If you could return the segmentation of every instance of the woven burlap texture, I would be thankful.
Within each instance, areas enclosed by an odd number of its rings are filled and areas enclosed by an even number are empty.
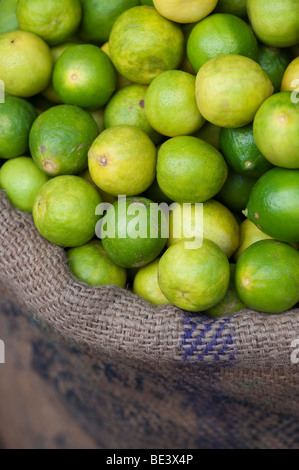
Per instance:
[[[35,227],[31,215],[14,210],[1,190],[0,195],[0,282],[12,292],[15,300],[23,309],[32,313],[67,339],[101,352],[111,354],[120,353],[130,357],[150,361],[225,362],[234,363],[234,367],[273,368],[295,369],[291,359],[293,339],[299,338],[299,308],[280,315],[269,315],[248,310],[232,315],[225,319],[212,320],[201,314],[190,314],[172,306],[154,307],[127,290],[109,286],[94,288],[77,281],[70,273],[67,263],[66,254],[62,248],[52,245],[41,237]]]

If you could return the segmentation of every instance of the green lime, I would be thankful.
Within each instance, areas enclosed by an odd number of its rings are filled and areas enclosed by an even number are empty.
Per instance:
[[[87,44],[71,46],[61,54],[55,65],[52,79],[54,88],[60,98],[64,103],[77,105],[86,108],[91,108],[96,109],[105,105],[110,99],[116,88],[116,73],[109,57],[97,46]]]
[[[183,239],[193,240],[202,237],[210,240],[217,244],[229,259],[239,246],[239,225],[234,216],[224,205],[215,200],[211,200],[204,202],[202,208],[197,208],[194,204],[189,207],[184,204],[177,204],[169,214],[169,237],[167,245],[170,246]],[[201,214],[202,209],[202,218],[200,218]],[[198,216],[198,222],[196,219]]]
[[[247,0],[247,8],[250,21],[254,31],[260,40],[262,42],[270,46],[284,48],[296,45],[299,41],[299,0]]]
[[[289,245],[272,240],[263,240],[255,243],[245,250],[237,261],[236,270],[236,287],[238,294],[243,302],[250,308],[266,313],[281,313],[286,311],[295,306],[299,299],[299,252]]]
[[[184,0],[182,3],[182,0],[153,0],[154,5],[158,12],[163,16],[168,19],[178,23],[193,23],[197,22],[201,20],[211,13],[214,9],[216,5],[218,0]]]
[[[209,16],[200,22],[193,28],[187,43],[187,54],[190,62],[193,68],[196,73],[206,62],[215,57],[224,54],[236,54],[248,57],[255,60],[258,54],[258,43],[251,29],[246,22],[234,15],[218,13]]]
[[[126,125],[138,127],[148,135],[155,144],[158,144],[162,138],[153,128],[150,124],[146,116],[145,109],[145,99],[147,88],[145,85],[132,84],[121,89],[115,93],[106,106],[104,116],[105,128],[114,127],[120,125]]]
[[[57,45],[62,43],[75,33],[79,26],[81,19],[81,7],[80,0],[59,0],[59,2],[51,0],[23,0],[19,0],[17,7],[17,18],[21,29],[35,34],[39,36],[50,45]]]
[[[158,281],[158,270],[160,258],[157,258],[156,260],[143,267],[139,268],[137,273],[135,276],[133,284],[133,292],[148,301],[155,305],[165,305],[169,303],[169,302],[162,292],[159,286]]]
[[[116,68],[122,75],[136,83],[144,84],[148,84],[157,76],[164,71],[178,68],[182,62],[184,50],[184,37],[179,25],[171,22],[159,14],[154,8],[146,6],[137,6],[126,11],[115,21],[109,40],[109,47],[112,60]]]
[[[188,73],[178,70],[172,70],[162,73],[152,81],[146,92],[145,101],[145,110],[148,121],[156,131],[165,136],[172,137],[193,134],[203,126],[205,122],[198,109],[195,94],[195,77]]]
[[[299,50],[298,53],[298,57],[295,58],[288,66],[283,76],[283,77],[281,85],[281,91],[295,91],[299,92]],[[297,100],[298,99],[298,95],[297,94],[296,99]]]
[[[245,219],[240,226],[240,243],[239,247],[234,256],[236,261],[237,261],[240,256],[248,247],[257,242],[266,239],[272,239],[264,233],[252,222],[248,219]]]
[[[271,237],[283,242],[299,242],[299,170],[290,170],[278,168],[274,168],[263,175],[253,187],[247,207],[246,215],[258,228]]]
[[[88,151],[92,143],[98,134],[98,128],[96,123],[90,114],[78,107],[70,105],[59,105],[51,108],[40,115],[35,121],[31,129],[29,139],[29,144],[32,157],[38,167],[46,173],[52,176],[67,174],[78,174],[88,167]]]
[[[259,52],[256,60],[259,63],[270,79],[274,87],[274,94],[280,91],[281,84],[285,71],[291,60],[290,52],[284,49],[280,49],[262,44],[259,47]]]
[[[194,135],[194,136],[207,142],[214,146],[216,149],[220,151],[220,134],[221,128],[212,124],[208,122],[206,122],[202,128],[197,132]]]
[[[76,247],[68,250],[67,255],[69,265],[72,272],[76,278],[85,283],[92,286],[113,285],[119,286],[124,288],[126,284],[127,276],[126,270],[114,264],[108,256],[99,240],[93,240],[80,247]]]
[[[50,82],[53,64],[50,48],[41,38],[29,32],[16,30],[6,33],[0,34],[0,79],[5,83],[5,89],[8,94],[15,95],[21,97],[29,97],[37,94],[44,90]]]
[[[139,5],[139,0],[81,0],[83,11],[83,16],[81,26],[80,34],[84,41],[88,42],[101,43],[108,41],[113,25],[119,16],[125,11],[135,6]]]
[[[269,162],[276,166],[293,169],[299,168],[299,102],[292,100],[292,91],[286,91],[274,95],[265,101],[256,114],[253,127],[256,144],[259,149]]]
[[[156,150],[155,146],[147,134],[137,127],[123,125],[121,126],[111,127],[102,132],[93,143],[88,153],[89,161],[89,170],[93,180],[99,188],[115,196],[122,195],[133,196],[138,195],[145,191],[153,182],[155,178],[156,166]]]
[[[259,64],[249,58],[238,55],[225,54],[214,58],[205,63],[201,68],[198,73],[196,81],[196,93],[198,106],[200,111],[204,118],[213,124],[220,127],[242,127],[252,122],[257,111],[261,105],[273,92],[273,86],[268,77]]]
[[[164,248],[167,240],[164,234],[167,227],[166,218],[163,212],[157,210],[157,205],[145,198],[141,197],[131,197],[120,199],[111,206],[101,221],[99,234],[102,239],[103,246],[107,253],[114,263],[125,268],[141,267],[149,263],[158,257]]]
[[[44,238],[52,243],[63,247],[70,248],[83,245],[90,241],[95,235],[96,225],[100,217],[96,215],[96,208],[102,203],[102,199],[96,189],[86,180],[78,176],[58,176],[48,181],[41,189],[35,201],[33,208],[33,217],[37,229]]]
[[[228,290],[230,277],[230,267],[228,259],[221,249],[212,241],[204,239],[201,248],[189,249],[185,246],[186,242],[182,240],[169,247],[162,256],[159,264],[158,277],[159,286],[166,297],[172,304],[184,310],[196,312],[208,310],[219,303],[225,296]]]
[[[222,189],[227,177],[227,166],[223,157],[213,146],[204,141],[191,136],[181,136],[170,139],[162,144],[158,152],[157,171],[157,177],[158,183],[163,193],[175,202],[198,203],[203,202],[214,197]]]
[[[252,189],[258,179],[251,176],[241,175],[235,172],[229,167],[227,179],[223,187],[217,196],[217,200],[218,200],[228,207],[232,211],[240,212],[246,209]]]
[[[216,7],[215,12],[232,14],[239,17],[246,18],[247,14],[247,7],[246,9],[247,0],[218,0],[217,6]]]
[[[19,27],[17,19],[16,11],[18,0],[2,0],[0,3],[0,34],[5,33],[11,31],[17,30]]]
[[[239,312],[245,308],[246,308],[245,304],[241,300],[237,292],[235,284],[235,278],[236,264],[230,264],[230,279],[229,288],[225,297],[215,306],[205,312],[209,317],[217,318]]]
[[[273,167],[264,157],[257,147],[254,138],[253,129],[253,125],[252,123],[240,128],[230,129],[232,128],[222,128],[220,134],[220,145],[221,151],[229,166],[236,172],[242,175],[255,177],[257,178]]]
[[[33,122],[37,116],[37,113],[34,107],[26,100],[17,97],[6,95],[4,103],[0,103],[0,158],[7,159],[16,157],[26,153],[28,149],[29,137],[29,133]]]
[[[28,212],[32,212],[33,204],[37,195],[41,188],[49,179],[46,175],[37,168],[31,158],[25,157],[19,157],[5,162],[1,168],[0,179],[0,186],[5,192],[11,203],[20,210]]]

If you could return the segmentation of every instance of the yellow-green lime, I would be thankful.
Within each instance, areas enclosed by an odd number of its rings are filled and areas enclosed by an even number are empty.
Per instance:
[[[257,242],[266,239],[270,239],[273,237],[270,237],[259,229],[255,224],[248,219],[245,219],[240,226],[240,244],[238,249],[234,255],[236,262],[240,256],[248,247]]]
[[[247,0],[218,0],[217,6],[216,7],[215,12],[224,13],[228,13],[239,17],[246,18],[247,14],[247,7],[246,9]]]
[[[298,99],[299,87],[299,56],[298,56],[290,63],[284,73],[281,85],[281,91],[296,91],[298,92],[295,98],[296,100]]]
[[[75,33],[81,21],[81,7],[80,0],[59,0],[58,2],[54,0],[29,0],[19,0],[17,7],[17,19],[21,29],[36,34],[46,41],[50,45],[57,45],[62,43]]]
[[[125,11],[115,22],[109,38],[109,47],[112,60],[118,72],[134,82],[142,84],[148,84],[157,76],[161,73],[167,70],[177,69],[180,65],[183,59],[184,49],[184,37],[180,26],[168,20],[159,14],[154,8],[147,6],[138,6]]]
[[[20,210],[28,212],[32,212],[34,202],[38,193],[44,184],[48,181],[49,177],[36,167],[32,159],[27,157],[17,157],[17,158],[9,160],[1,167],[0,180],[0,186],[5,192],[11,203]]]
[[[137,127],[122,125],[105,129],[94,141],[88,153],[89,169],[92,178],[98,187],[108,193],[116,196],[121,195],[133,196],[138,195],[145,191],[154,182],[156,171],[156,150],[155,146],[147,134]]]
[[[289,170],[276,167],[264,174],[255,184],[251,192],[245,215],[261,230],[272,238],[285,242],[299,242],[299,170]]]
[[[6,93],[22,97],[30,97],[39,93],[45,89],[50,82],[53,65],[53,61],[49,46],[39,37],[29,32],[16,30],[6,33],[0,34],[0,79],[4,82]]]
[[[171,137],[194,134],[204,125],[205,121],[198,109],[195,94],[195,77],[188,73],[178,70],[170,70],[162,73],[151,82],[146,92],[145,99],[145,108],[146,116],[150,124],[156,131],[165,136]]]
[[[184,310],[196,312],[208,310],[218,304],[225,296],[228,290],[230,277],[230,267],[228,259],[221,249],[212,241],[204,239],[201,248],[189,249],[185,246],[186,241],[182,240],[169,247],[160,259],[158,274],[158,283],[163,293],[170,303]]]
[[[37,112],[31,103],[24,99],[18,97],[6,95],[4,103],[0,103],[0,159],[10,159],[24,154],[27,152],[29,143],[29,132],[34,121],[37,116]]]
[[[245,250],[237,261],[236,270],[236,287],[238,294],[247,307],[266,313],[282,313],[290,309],[296,305],[299,299],[299,253],[292,246],[273,240],[263,240],[255,243]]]
[[[133,268],[145,266],[151,262],[159,256],[165,247],[167,239],[165,234],[167,227],[167,220],[165,214],[161,211],[155,210],[156,206],[152,201],[142,197],[131,197],[127,198],[121,198],[111,206],[109,207],[100,224],[97,234],[101,237],[103,246],[107,253],[114,263],[125,268]]]
[[[158,270],[160,258],[157,259],[143,267],[139,268],[135,276],[133,283],[133,292],[148,301],[155,305],[164,305],[169,304],[169,302],[162,292],[159,286],[158,281]]]
[[[108,56],[98,46],[87,44],[73,46],[66,49],[58,59],[54,67],[52,80],[54,89],[59,97],[64,103],[77,105],[86,108],[91,108],[96,109],[105,105],[110,99],[116,88],[116,74],[112,63]]]
[[[126,284],[127,274],[125,269],[115,264],[108,256],[99,240],[93,240],[82,246],[70,249],[67,253],[68,263],[73,274],[76,278],[85,283],[92,286],[113,285],[124,288]]]
[[[193,68],[196,73],[206,62],[215,57],[224,54],[237,54],[248,57],[255,60],[258,54],[258,43],[251,29],[245,21],[238,17],[230,14],[218,13],[209,16],[195,25],[191,33],[187,43],[187,54],[190,62]]]
[[[83,15],[80,30],[80,34],[83,40],[89,43],[103,43],[108,41],[111,30],[118,17],[125,11],[140,4],[138,0],[81,0],[83,11]]]
[[[249,58],[238,55],[227,54],[216,57],[210,60],[203,65],[199,71],[196,80],[196,91],[197,103],[200,111],[204,118],[216,126],[232,128],[244,126],[252,122],[257,111],[263,102],[272,94],[274,89],[270,80],[259,64]]]
[[[257,35],[261,42],[270,46],[284,48],[296,45],[299,41],[299,0],[247,0],[247,8],[250,21],[256,35]]]
[[[225,297],[215,306],[205,312],[206,315],[213,318],[217,318],[239,312],[240,311],[247,307],[241,300],[237,292],[235,284],[235,278],[236,264],[230,264],[230,279],[229,288]]]
[[[190,208],[183,204],[177,204],[169,214],[169,237],[167,245],[170,246],[184,239],[193,240],[202,237],[211,240],[219,246],[229,259],[238,248],[240,240],[239,225],[234,216],[229,209],[216,200],[212,199],[203,203],[202,214],[202,218],[199,217],[200,215],[199,209],[193,204]]]
[[[78,176],[59,176],[49,180],[41,189],[38,194],[33,207],[33,218],[37,229],[44,238],[50,242],[59,246],[70,248],[80,246],[85,244],[95,237],[96,225],[100,218],[96,213],[96,209],[102,200],[97,190],[86,180]]]
[[[265,101],[256,114],[253,125],[254,137],[257,146],[267,160],[274,165],[285,168],[295,169],[299,169],[299,100],[292,100],[292,91],[288,91],[275,94]]]
[[[146,115],[145,108],[145,98],[148,86],[144,85],[133,84],[127,86],[116,92],[105,107],[104,118],[105,128],[114,127],[120,125],[126,125],[138,127],[148,135],[155,144],[157,144],[161,141],[162,137],[150,124]]]
[[[217,0],[153,0],[154,5],[158,12],[163,16],[168,19],[178,23],[193,23],[198,22],[204,18],[212,12],[217,4]]]
[[[221,153],[208,143],[193,136],[180,136],[170,139],[162,144],[158,152],[157,171],[157,177],[158,183],[163,193],[175,202],[198,203],[206,201],[214,197],[222,189],[227,177],[227,166]]]
[[[18,0],[2,0],[0,3],[0,34],[15,30],[17,30],[19,27],[16,14],[16,11]]]
[[[268,76],[272,83],[274,87],[274,93],[280,92],[281,84],[282,80],[287,67],[291,60],[291,56],[288,50],[276,48],[271,46],[260,44],[259,48],[259,52],[256,60],[261,66]]]
[[[229,166],[228,171],[228,177],[221,190],[217,195],[217,199],[221,202],[231,210],[236,212],[240,212],[246,209],[247,204],[253,187],[258,179],[252,176],[242,175],[233,171]]]
[[[98,134],[98,128],[96,123],[89,113],[78,107],[70,105],[59,105],[50,108],[39,116],[35,121],[32,126],[29,137],[29,143],[31,155],[37,166],[46,173],[52,176],[78,174],[88,167],[88,151],[94,140]]]

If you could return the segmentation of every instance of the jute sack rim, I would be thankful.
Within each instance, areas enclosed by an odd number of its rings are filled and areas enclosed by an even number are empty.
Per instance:
[[[0,282],[14,293],[14,299],[24,310],[35,316],[43,323],[54,330],[67,340],[81,347],[88,347],[99,353],[118,354],[147,361],[165,361],[215,365],[221,364],[232,367],[275,368],[293,369],[297,366],[292,361],[292,357],[294,340],[299,339],[299,308],[277,315],[270,315],[247,309],[220,319],[211,319],[202,314],[190,314],[171,305],[159,307],[155,307],[127,290],[111,286],[91,287],[77,280],[69,271],[65,250],[50,243],[40,236],[33,222],[32,216],[14,209],[2,191],[0,191]]]

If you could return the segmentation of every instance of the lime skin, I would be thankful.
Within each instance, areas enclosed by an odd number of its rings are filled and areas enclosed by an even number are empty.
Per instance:
[[[290,309],[296,305],[299,299],[299,254],[297,250],[289,245],[273,240],[263,240],[253,244],[243,252],[237,262],[235,279],[237,292],[239,296],[246,306],[258,311],[271,314],[282,313]]]
[[[164,305],[169,304],[169,302],[162,292],[159,286],[158,281],[158,270],[160,258],[157,259],[143,267],[139,268],[135,276],[133,283],[133,292],[146,300],[151,303],[155,305]]]

